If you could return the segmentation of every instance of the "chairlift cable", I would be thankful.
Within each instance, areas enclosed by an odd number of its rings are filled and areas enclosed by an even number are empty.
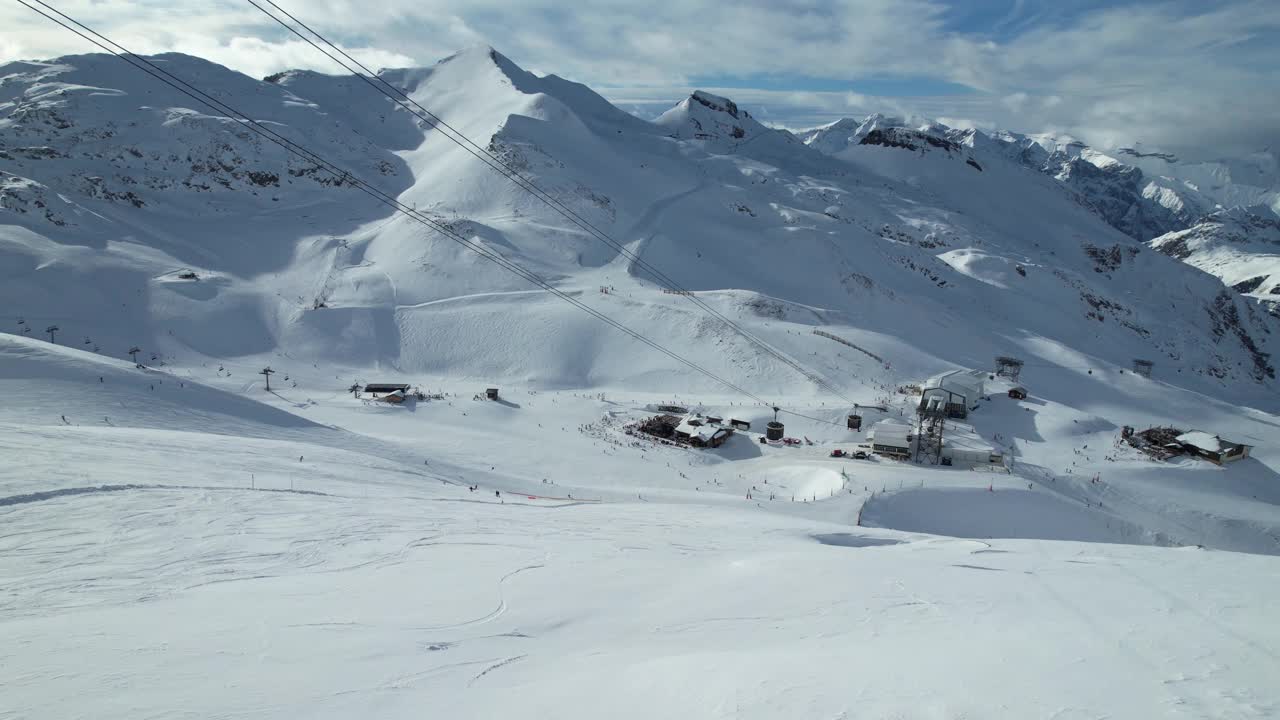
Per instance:
[[[340,59],[298,29],[281,19],[254,0],[245,0],[250,4],[320,52],[413,115],[492,169],[508,178],[588,234],[612,248],[646,271],[665,288],[685,297],[771,356],[787,365],[821,388],[852,404],[856,404],[825,379],[778,351],[673,280],[664,273],[617,241],[539,186],[508,163],[468,138],[436,114],[390,83],[315,30],[272,0],[262,0],[346,60]]]
[[[763,406],[772,407],[770,403],[747,390],[665,347],[554,287],[533,272],[469,240],[364,181],[357,176],[330,162],[322,156],[278,133],[241,111],[167,71],[41,0],[15,0],[20,4],[206,106],[229,117],[292,154],[314,163],[321,169],[382,203],[441,234],[622,332]],[[791,411],[783,411],[820,422],[837,424]],[[31,3],[44,7],[49,13],[36,7]]]

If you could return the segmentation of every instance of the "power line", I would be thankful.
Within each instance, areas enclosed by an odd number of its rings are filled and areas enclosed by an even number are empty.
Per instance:
[[[82,24],[41,0],[31,0],[104,41],[99,41],[21,0],[16,1],[36,12],[211,108],[230,115],[270,141],[311,162],[343,181],[507,269],[534,284],[545,289],[608,324],[761,404],[768,405],[764,400],[729,381],[682,357],[552,286],[530,271],[470,241],[430,218],[423,215],[326,160],[321,156],[265,127],[242,112],[211,96]],[[116,51],[104,42],[121,49]]]
[[[839,427],[846,427],[846,425],[841,423],[811,416],[806,414],[795,411],[782,408],[778,408],[779,412],[807,419],[811,421],[829,424]]]
[[[643,269],[662,286],[686,298],[771,356],[787,365],[820,387],[852,404],[857,404],[823,378],[781,353],[676,282],[549,193],[498,156],[471,140],[436,114],[390,83],[272,0],[262,0],[346,60],[340,59],[298,29],[266,9],[255,0],[245,0],[261,12],[410,113],[495,171],[511,180],[592,237],[606,244]]]
[[[635,331],[551,285],[534,273],[492,251],[465,238],[444,225],[410,207],[327,160],[322,156],[287,138],[230,105],[212,96],[58,10],[42,0],[30,0],[50,12],[46,12],[24,0],[15,0],[20,4],[217,112],[222,113],[289,152],[308,161],[344,182],[491,261],[650,347],[764,406],[772,406],[760,397]]]

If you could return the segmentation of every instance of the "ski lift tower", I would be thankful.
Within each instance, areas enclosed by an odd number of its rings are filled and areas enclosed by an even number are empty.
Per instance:
[[[1025,362],[1018,358],[1010,356],[997,356],[995,359],[997,369],[995,374],[999,377],[1004,377],[1016,383],[1019,379],[1021,370]]]
[[[1134,373],[1143,377],[1150,378],[1154,364],[1153,361],[1135,358],[1133,361],[1133,371]]]

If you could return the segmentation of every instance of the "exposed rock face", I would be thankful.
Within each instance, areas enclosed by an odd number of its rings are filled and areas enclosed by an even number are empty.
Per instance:
[[[961,151],[961,147],[950,140],[920,131],[904,128],[886,128],[872,130],[861,139],[860,144],[867,145],[877,145],[922,151],[929,147],[943,150],[949,153]]]
[[[671,129],[674,137],[691,139],[735,142],[768,131],[746,112],[740,109],[732,100],[701,91],[695,91],[686,99],[658,118],[657,123]]]
[[[1107,223],[1138,240],[1145,240],[1185,227],[1190,218],[1184,217],[1144,195],[1145,177],[1139,168],[1118,164],[1101,167],[1080,157],[1069,158],[1061,153],[1053,153],[1039,169],[1052,175],[1080,197],[1084,203],[1096,211]]]
[[[140,209],[164,197],[179,203],[182,195],[242,192],[267,204],[322,188],[341,188],[349,182],[251,132],[238,119],[203,113],[193,108],[202,106],[188,99],[181,105],[149,78],[132,79],[120,89],[97,88],[90,79],[101,77],[114,66],[98,67],[110,60],[99,56],[78,56],[59,63],[10,63],[0,86],[0,158],[6,162],[0,177],[0,212],[41,215],[55,227],[76,222],[57,208],[68,209],[66,198],[86,197]],[[283,73],[271,84],[258,84],[242,76],[236,81],[261,87],[237,100],[239,104],[287,139],[308,140],[292,128],[315,126],[323,136],[343,137],[351,152],[340,159],[343,165],[382,176],[399,174],[401,164],[393,154],[368,142],[346,140],[346,128],[322,121],[323,112],[289,93]],[[186,56],[168,55],[156,59],[173,73],[190,77],[222,76],[226,70],[205,61]]]

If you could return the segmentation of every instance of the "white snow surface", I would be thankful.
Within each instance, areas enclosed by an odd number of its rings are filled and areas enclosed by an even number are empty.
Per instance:
[[[328,392],[319,372],[277,395],[243,388],[212,370],[153,370],[37,341],[0,335],[0,393],[26,401],[0,407],[0,472],[0,577],[0,674],[7,712],[15,717],[420,717],[426,707],[447,717],[1098,717],[1273,717],[1278,708],[1277,556],[1187,547],[1141,523],[1163,518],[1186,540],[1244,544],[1247,507],[1269,528],[1250,549],[1275,554],[1275,476],[1244,486],[1252,458],[1227,471],[1185,466],[1161,471],[1133,458],[1104,469],[1105,486],[1066,474],[1050,479],[825,457],[835,439],[797,448],[767,448],[740,434],[718,454],[632,443],[612,419],[637,415],[651,398],[505,390],[506,404],[458,396],[397,407]],[[992,400],[986,422],[1032,454],[1071,444],[1032,439],[1074,414],[1066,407],[1043,405],[1036,414]],[[1097,419],[1078,430],[1099,433]]]
[[[356,81],[297,71],[263,83],[186,55],[155,58],[483,245],[536,271],[560,289],[768,400],[745,398],[493,266],[188,100],[100,55],[0,66],[0,299],[6,306],[0,353],[0,717],[208,717],[1263,718],[1280,716],[1280,404],[1271,359],[1277,322],[1209,275],[1123,236],[1043,174],[974,145],[862,146],[837,159],[785,132],[765,129],[727,99],[697,93],[654,124],[626,115],[580,84],[529,74],[486,47],[422,68],[383,71],[387,78],[692,293],[846,396],[834,396],[659,283],[650,271],[597,241]],[[993,471],[830,455],[864,448],[877,421],[910,422],[917,399],[898,389],[954,369],[988,369],[995,354],[1022,357],[1027,400],[1010,400],[1002,378],[947,440],[1004,454]],[[1255,446],[1253,456],[1223,467],[1187,458],[1159,464],[1118,441],[1122,426],[1196,428]],[[713,452],[661,444],[627,432],[658,403],[752,423]],[[395,405],[352,396],[350,385],[369,382],[408,382],[427,395]],[[759,443],[775,403],[796,447]],[[884,138],[907,145],[938,129],[923,125]],[[1156,361],[1151,379],[1127,370],[1135,356]],[[854,400],[866,431],[846,429]]]

